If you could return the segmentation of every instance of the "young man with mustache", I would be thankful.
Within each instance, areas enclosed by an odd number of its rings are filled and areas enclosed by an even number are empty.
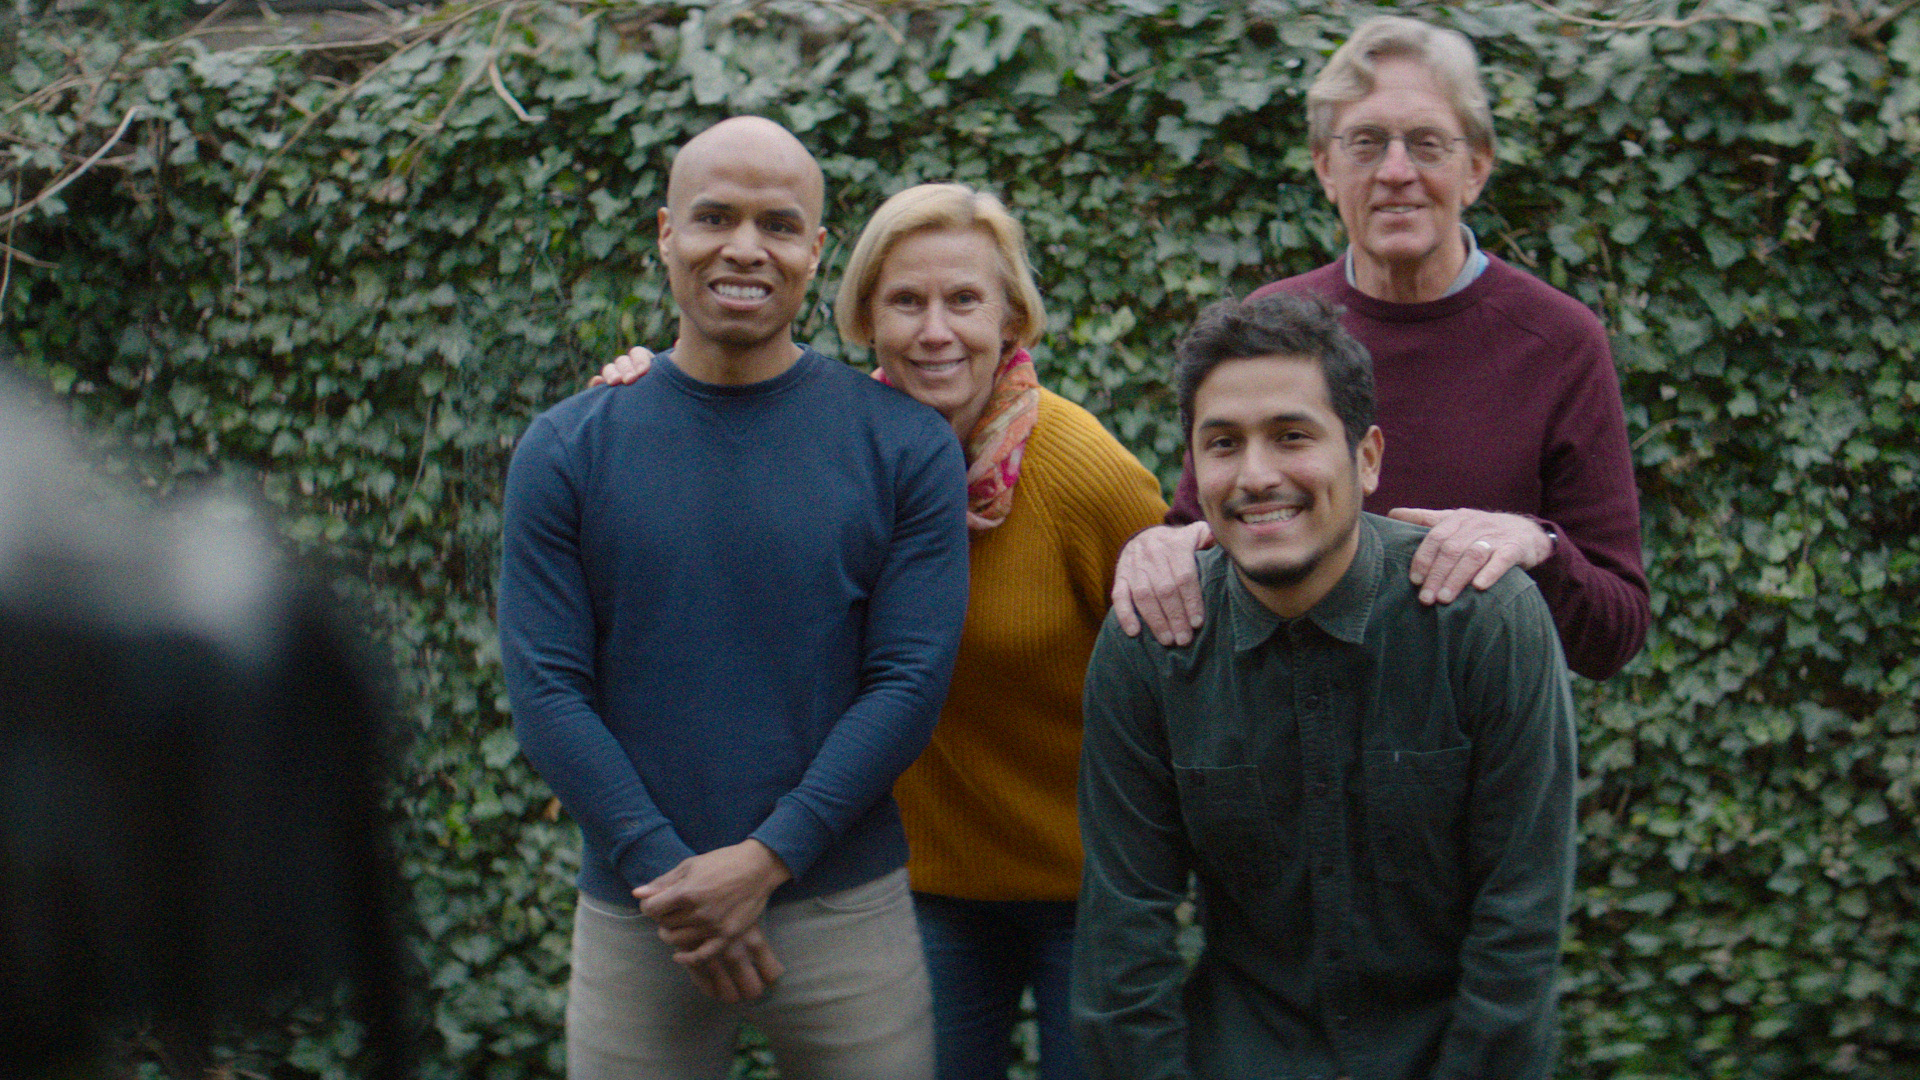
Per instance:
[[[1388,449],[1374,424],[1370,360],[1323,299],[1283,293],[1208,308],[1180,346],[1174,374],[1202,510],[1218,544],[1198,557],[1208,618],[1185,647],[1127,635],[1109,615],[1088,670],[1079,809],[1087,861],[1076,934],[1075,1021],[1090,1077],[1134,1080],[1545,1078],[1555,1047],[1554,978],[1573,878],[1575,739],[1566,667],[1550,613],[1536,586],[1520,568],[1443,606],[1423,604],[1408,571],[1426,528],[1361,512]],[[1176,909],[1187,900],[1189,875],[1197,875],[1205,949],[1190,973],[1177,948]]]

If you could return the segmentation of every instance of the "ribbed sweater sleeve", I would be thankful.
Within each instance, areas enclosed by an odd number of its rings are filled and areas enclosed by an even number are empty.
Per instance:
[[[1551,557],[1528,571],[1548,603],[1571,669],[1588,678],[1605,679],[1620,671],[1643,646],[1651,616],[1649,589],[1642,563],[1638,498],[1618,379],[1599,319],[1567,297],[1567,309],[1554,312],[1568,371],[1560,401],[1551,411],[1540,460],[1540,509],[1521,512],[1545,525],[1557,538]],[[1500,293],[1491,303],[1509,312],[1518,332],[1549,310],[1513,293]]]
[[[630,758],[596,708],[596,645],[591,601],[581,554],[581,494],[588,486],[566,437],[550,413],[536,419],[515,449],[509,471],[503,509],[504,531],[499,608],[502,660],[513,697],[516,736],[532,762],[577,821],[589,845],[606,853],[625,881],[640,885],[695,854],[660,810]]]
[[[895,498],[893,529],[884,564],[867,601],[858,696],[842,714],[811,761],[799,785],[778,800],[771,815],[751,834],[772,849],[798,878],[810,868],[823,850],[889,794],[894,781],[925,748],[946,693],[958,646],[954,624],[961,621],[968,569],[955,552],[964,534],[955,489],[964,490],[964,470],[956,442],[927,440],[924,446],[909,446]]]
[[[1080,848],[1073,794],[1080,746],[1081,689],[1088,658],[1107,608],[1114,563],[1126,539],[1164,514],[1157,482],[1086,410],[1044,390],[1039,419],[1029,443],[1012,510],[1000,528],[973,535],[969,610],[952,688],[928,750],[895,787],[909,836],[914,887],[923,892],[979,900],[1068,900],[1078,894]]]

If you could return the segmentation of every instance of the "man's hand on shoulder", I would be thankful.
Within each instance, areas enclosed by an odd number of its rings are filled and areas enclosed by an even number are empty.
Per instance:
[[[675,959],[686,965],[710,960],[756,924],[772,891],[792,876],[776,854],[759,840],[750,839],[691,857],[654,880],[633,890],[642,912],[658,924],[660,937],[678,950]]]
[[[1545,561],[1554,551],[1555,540],[1537,523],[1520,515],[1467,509],[1436,510],[1398,507],[1389,512],[1390,518],[1430,528],[1411,560],[1410,581],[1420,588],[1419,599],[1422,604],[1448,604],[1470,583],[1476,590],[1487,590],[1513,565],[1529,570]]]
[[[1193,632],[1202,625],[1204,613],[1195,552],[1212,545],[1212,535],[1206,522],[1194,522],[1184,526],[1153,526],[1135,535],[1123,549],[1116,567],[1111,600],[1120,628],[1130,636],[1137,636],[1143,623],[1164,647],[1184,646],[1192,640]]]
[[[626,385],[637,381],[650,370],[653,353],[644,347],[635,346],[602,367],[600,373],[591,377],[588,383],[589,387],[604,385]]]

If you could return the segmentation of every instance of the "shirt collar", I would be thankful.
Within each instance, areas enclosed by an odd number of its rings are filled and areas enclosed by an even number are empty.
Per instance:
[[[1460,223],[1460,228],[1467,251],[1465,262],[1454,280],[1440,299],[1457,294],[1473,283],[1489,266],[1488,256],[1478,247],[1475,232],[1464,223]],[[1354,265],[1353,249],[1350,243],[1344,258],[1345,278],[1348,285],[1357,289],[1357,278]]]
[[[1309,621],[1333,638],[1353,644],[1362,644],[1383,574],[1384,546],[1369,515],[1362,513],[1357,523],[1358,545],[1352,564],[1327,594],[1301,618]],[[1265,643],[1281,626],[1289,622],[1268,608],[1247,589],[1232,561],[1224,553],[1219,557],[1228,581],[1228,628],[1234,652],[1243,652]]]

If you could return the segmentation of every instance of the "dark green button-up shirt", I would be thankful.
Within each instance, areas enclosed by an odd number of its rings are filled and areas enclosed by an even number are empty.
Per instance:
[[[1407,572],[1424,529],[1365,514],[1353,566],[1305,617],[1283,621],[1250,594],[1217,549],[1200,557],[1207,622],[1190,646],[1164,649],[1148,635],[1130,639],[1108,618],[1087,673],[1080,810],[1086,857],[1075,962],[1075,1020],[1091,1077],[1136,1080],[1531,1078],[1550,1075],[1555,1044],[1554,977],[1572,883],[1576,741],[1566,669],[1551,616],[1531,580],[1515,569],[1484,593],[1470,589],[1449,605],[1421,606]],[[1205,950],[1190,973],[1176,949],[1175,907],[1186,897],[1190,872],[1198,876]]]

